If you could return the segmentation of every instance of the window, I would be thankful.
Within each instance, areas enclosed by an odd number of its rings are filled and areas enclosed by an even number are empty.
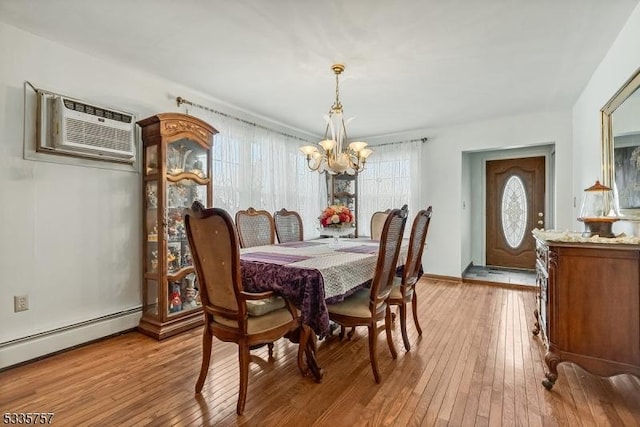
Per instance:
[[[526,191],[522,181],[517,175],[512,175],[506,182],[502,196],[501,207],[501,220],[503,232],[507,243],[510,247],[515,249],[521,245],[525,234],[527,214],[527,204]]]
[[[372,145],[374,152],[367,162],[365,171],[358,175],[359,185],[359,195],[358,199],[359,209],[358,219],[360,232],[364,235],[368,233],[371,215],[377,211],[382,211],[389,208],[400,208],[406,203],[409,207],[409,215],[407,233],[411,230],[411,219],[421,208],[420,204],[421,186],[421,163],[422,141],[408,142],[378,146]]]

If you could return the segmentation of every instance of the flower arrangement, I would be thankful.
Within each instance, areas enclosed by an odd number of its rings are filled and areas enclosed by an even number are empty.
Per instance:
[[[319,218],[322,227],[338,228],[349,227],[353,223],[354,219],[353,213],[346,206],[338,205],[331,205],[324,209]]]

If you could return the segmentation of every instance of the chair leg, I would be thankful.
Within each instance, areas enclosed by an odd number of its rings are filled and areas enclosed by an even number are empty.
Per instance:
[[[418,319],[417,308],[417,296],[414,288],[414,291],[412,297],[412,309],[414,321],[419,336],[423,335],[422,334],[422,330],[419,323]]]
[[[311,329],[308,327],[300,326],[299,337],[299,347],[297,357],[298,368],[303,376],[307,375],[308,370],[308,366],[305,366],[304,359],[305,352],[307,347]]]
[[[409,351],[411,347],[409,341],[407,333],[407,306],[405,301],[399,306],[400,310],[400,316],[401,330],[404,346],[406,351]]]
[[[203,339],[203,349],[201,370],[197,381],[195,389],[196,393],[200,393],[203,387],[206,377],[208,373],[210,363],[212,346],[212,336],[206,324],[204,328]]]
[[[237,405],[237,414],[242,415],[245,407],[246,397],[248,385],[248,373],[249,367],[250,353],[248,345],[244,342],[240,342],[238,345],[239,357],[240,378],[239,393]]]
[[[357,327],[353,326],[350,331],[347,335],[347,339],[350,340],[351,340],[354,334],[355,334],[356,328]]]
[[[268,353],[269,359],[273,359],[273,354],[274,344],[272,343],[268,343]]]
[[[393,359],[397,359],[397,352],[393,340],[391,329],[391,322],[392,324],[391,317],[391,310],[389,305],[387,305],[385,316],[385,327],[387,340],[390,351]]]
[[[377,340],[377,336],[378,332],[376,323],[373,321],[375,323],[368,325],[369,345],[370,360],[374,376],[376,383],[380,383],[381,378],[378,369],[376,354]]]

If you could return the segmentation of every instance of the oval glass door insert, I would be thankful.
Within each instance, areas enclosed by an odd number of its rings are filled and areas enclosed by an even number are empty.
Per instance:
[[[502,196],[501,207],[501,222],[503,231],[507,244],[514,249],[521,245],[526,231],[527,215],[527,200],[525,187],[521,179],[517,176],[513,175],[506,182]]]

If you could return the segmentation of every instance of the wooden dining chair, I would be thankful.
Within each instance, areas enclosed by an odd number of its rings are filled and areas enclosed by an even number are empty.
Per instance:
[[[245,210],[240,210],[235,215],[235,222],[239,235],[241,248],[245,248],[274,244],[275,242],[275,224],[272,216],[267,210],[255,210],[252,206]]]
[[[380,240],[382,234],[382,230],[386,219],[391,209],[387,209],[384,211],[378,211],[373,213],[371,217],[370,224],[370,234],[372,240]]]
[[[415,290],[415,285],[421,274],[421,260],[432,213],[432,208],[430,205],[426,210],[422,210],[417,213],[412,226],[407,257],[403,270],[402,277],[394,277],[393,287],[387,301],[389,305],[399,306],[401,329],[404,345],[407,352],[411,347],[408,339],[406,323],[407,311],[407,305],[411,302],[414,322],[419,335],[423,334],[418,320],[417,309],[417,296]]]
[[[296,211],[289,211],[284,208],[275,212],[273,216],[274,220],[276,233],[279,243],[283,243],[303,240],[303,226],[301,217]]]
[[[299,326],[298,312],[290,302],[270,291],[258,293],[250,293],[243,290],[240,268],[240,255],[237,231],[231,218],[225,210],[215,208],[192,210],[185,215],[185,226],[200,289],[200,293],[205,320],[203,331],[203,352],[201,370],[195,386],[196,393],[200,393],[208,373],[214,336],[222,341],[237,343],[240,367],[239,390],[237,412],[240,416],[244,410],[247,392],[250,355],[250,348],[272,343],[295,329]],[[300,354],[298,360],[298,367],[302,370]],[[272,357],[271,347],[268,355]]]
[[[377,350],[377,338],[379,331],[376,323],[384,318],[388,346],[393,358],[397,357],[391,334],[391,314],[390,309],[386,301],[391,291],[406,220],[406,212],[396,209],[390,211],[384,224],[380,242],[375,273],[370,288],[361,289],[342,301],[328,305],[329,319],[344,327],[368,326],[369,356],[376,384],[380,382],[381,378],[379,373],[376,354]]]

